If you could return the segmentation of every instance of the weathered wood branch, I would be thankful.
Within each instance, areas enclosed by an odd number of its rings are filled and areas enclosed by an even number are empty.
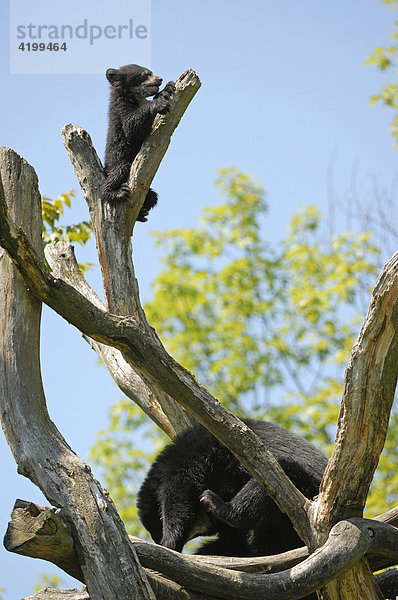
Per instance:
[[[74,547],[69,526],[59,509],[53,509],[22,500],[16,500],[4,540],[4,544],[7,550],[15,553],[52,562],[67,573],[80,581],[84,582],[77,553]],[[304,547],[275,556],[252,558],[215,557],[195,555],[187,557],[188,562],[201,566],[208,564],[230,569],[253,573],[268,573],[277,572],[292,567],[308,557],[308,550]],[[137,552],[138,556],[154,552],[155,563],[158,549],[162,552],[162,548],[154,544],[129,535],[130,540]]]
[[[384,515],[386,522],[396,520],[397,514],[397,509],[392,509],[394,510],[390,511]],[[375,569],[380,568],[387,565],[387,563],[382,561],[378,563],[376,561],[376,557],[372,557],[372,565],[373,563]],[[388,564],[392,564],[394,563],[389,562]],[[383,517],[379,517],[380,519]]]
[[[398,595],[398,568],[393,568],[376,575],[376,581],[384,597],[389,600],[395,600]]]
[[[354,565],[368,552],[376,553],[385,552],[397,560],[398,542],[398,530],[381,522],[356,518],[341,522],[334,526],[326,543],[298,565],[282,572],[265,575],[255,575],[233,571],[229,573],[223,569],[206,565],[204,569],[197,567],[185,568],[186,563],[185,556],[163,548],[159,548],[164,558],[160,560],[160,552],[156,559],[156,568],[173,579],[193,590],[205,588],[207,592],[217,597],[235,600],[262,600],[266,598],[270,600],[295,600],[320,588]],[[153,552],[149,550],[146,557],[141,550],[140,561],[144,566],[153,568],[155,561]]]
[[[182,587],[175,584],[176,589],[171,588],[166,592],[170,595],[161,596],[165,585],[164,579],[154,574],[148,574],[153,589],[159,600],[215,600],[214,597],[194,593]],[[37,593],[22,600],[91,600],[86,592],[79,592],[76,590],[64,590],[47,588]],[[382,593],[383,598],[387,600],[395,600],[398,593],[398,569],[390,569],[390,570],[380,573],[375,576],[376,581]],[[161,585],[157,584],[159,579],[161,579]]]
[[[345,375],[344,389],[338,423],[336,442],[331,459],[325,471],[318,499],[313,508],[315,529],[320,532],[325,531],[336,522],[349,516],[361,516],[366,502],[367,494],[385,442],[389,419],[397,382],[398,364],[398,253],[396,253],[383,269],[372,293],[369,310],[357,340],[354,345]]]
[[[154,597],[120,519],[110,498],[93,477],[88,466],[72,451],[48,416],[41,379],[39,349],[41,303],[28,291],[29,283],[21,277],[4,250],[0,250],[0,332],[0,407],[3,430],[18,465],[18,470],[36,484],[54,506],[62,506],[71,529],[79,559],[92,600],[130,599],[133,594],[142,599]],[[0,149],[0,195],[4,210],[8,210],[21,229],[13,229],[24,241],[24,250],[19,249],[27,262],[31,258],[40,265],[41,274],[45,274],[42,243],[41,201],[35,173],[31,166],[14,152],[8,149]],[[16,237],[11,242],[17,250]]]
[[[70,529],[60,510],[42,506],[23,500],[16,500],[12,513],[11,518],[4,540],[4,544],[7,550],[20,554],[50,561],[77,579],[82,580],[77,555],[73,547],[73,540],[70,533]],[[306,546],[273,556],[243,558],[197,555],[186,557],[191,561],[199,566],[207,563],[224,568],[250,573],[272,573],[287,569],[301,562],[310,555]],[[395,548],[392,555],[386,550],[382,556],[371,555],[370,561],[373,572],[395,564],[396,556]],[[133,543],[139,557],[144,553],[153,552],[156,558],[157,545],[129,535],[129,540]],[[380,515],[374,519],[398,527],[398,518],[397,509],[393,509]]]
[[[205,589],[211,595],[222,598],[260,598],[266,596],[271,600],[279,598],[283,590],[283,598],[300,598],[299,592],[306,595],[357,561],[366,553],[371,554],[378,561],[374,568],[380,568],[398,562],[398,529],[375,520],[354,519],[347,522],[339,523],[334,529],[327,543],[313,555],[303,561],[305,549],[298,549],[279,556],[248,559],[234,559],[226,557],[186,556],[137,538],[129,537],[142,565],[148,569],[155,570],[192,592]],[[5,539],[6,548],[14,552],[51,561],[70,574],[83,581],[76,553],[68,540],[67,527],[60,512],[23,501],[16,501]],[[261,567],[263,572],[279,574],[275,576],[252,574]],[[398,581],[393,580],[394,570],[388,578],[390,590]],[[243,578],[243,569],[252,572]],[[239,571],[236,575],[225,569]],[[154,583],[149,579],[152,588]]]
[[[396,388],[398,367],[398,253],[396,253],[383,269],[372,293],[369,310],[357,340],[352,350],[350,360],[345,374],[344,389],[338,423],[335,446],[324,475],[318,497],[311,507],[311,514],[313,539],[312,548],[322,545],[333,525],[337,522],[352,516],[361,516],[375,469],[384,446],[390,414]],[[362,600],[379,598],[379,593],[374,585],[372,576],[365,560],[321,593],[322,600],[350,600],[351,590],[362,586]]]
[[[48,272],[43,261],[32,248],[26,235],[10,220],[4,198],[0,194],[0,244],[8,253],[34,295],[47,304],[82,332],[98,342],[112,346],[121,351],[125,359],[134,369],[138,368],[157,383],[161,389],[184,407],[202,423],[225,445],[229,448],[253,476],[266,487],[267,491],[283,511],[287,513],[300,537],[306,542],[310,537],[310,533],[307,512],[309,501],[294,485],[286,475],[278,463],[251,429],[225,408],[204,388],[197,381],[194,376],[175,361],[166,351],[153,330],[142,327],[142,323],[133,317],[120,317],[102,310],[64,281],[56,278]]]
[[[90,600],[88,594],[84,592],[79,592],[76,590],[60,590],[47,588],[42,590],[33,596],[22,600]],[[388,600],[394,600],[398,594],[398,569],[391,569],[375,576],[384,598]],[[200,600],[195,594],[194,598],[189,591],[180,588],[181,590],[181,595],[177,596],[170,596],[168,600]],[[203,600],[207,599],[211,600],[211,598],[202,596]]]
[[[160,575],[149,570],[145,570],[148,579],[153,592],[157,600],[215,600],[215,598],[201,593],[192,592],[172,581],[165,578]],[[68,590],[45,588],[33,595],[21,600],[90,600],[90,597],[86,590],[80,591],[74,589]]]
[[[69,589],[71,590],[61,589],[45,588],[33,595],[22,599],[23,600],[90,600],[88,593],[84,591],[79,591],[76,589]]]
[[[376,518],[381,521],[392,525],[396,527],[398,527],[398,506],[397,506],[382,514],[377,517]]]
[[[76,590],[60,590],[47,588],[32,596],[21,600],[90,600],[87,592],[79,592]],[[383,596],[386,600],[394,600],[398,594],[398,569],[392,569],[376,575],[376,580],[379,587],[382,592]],[[168,596],[167,600],[198,600],[201,598],[204,600],[213,600],[214,597],[198,595],[194,594],[183,588],[179,588],[179,595]]]
[[[192,592],[175,583],[160,576],[156,573],[151,572],[147,569],[147,576],[150,582],[151,587],[155,595],[157,600],[215,600],[215,598],[204,594]],[[68,590],[45,588],[37,593],[22,600],[91,600],[86,591]]]
[[[62,517],[61,509],[53,509],[22,500],[16,499],[4,539],[4,547],[9,551],[25,556],[42,559],[51,562],[76,579],[84,583],[84,578],[77,552],[73,540],[71,529],[66,519]]]

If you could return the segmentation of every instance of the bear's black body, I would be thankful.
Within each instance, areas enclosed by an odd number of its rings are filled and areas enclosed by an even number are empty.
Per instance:
[[[128,183],[130,168],[134,159],[151,130],[156,114],[166,114],[170,109],[170,96],[175,90],[174,82],[169,82],[161,92],[158,91],[163,79],[153,74],[149,69],[134,64],[115,69],[108,69],[106,75],[111,85],[111,94],[109,110],[109,123],[105,155],[105,179],[102,189],[102,200],[108,202],[116,202],[128,199],[131,193]],[[148,212],[157,202],[157,193],[150,188],[137,220],[146,221]],[[154,96],[153,100],[147,100],[149,96]]]
[[[198,424],[182,433],[161,452],[151,467],[138,495],[138,514],[143,524],[150,533],[155,542],[180,552],[188,540],[199,535],[219,534],[215,541],[207,541],[196,553],[233,556],[261,556],[277,554],[303,545],[287,517],[279,509],[263,488],[222,444],[203,427]],[[326,457],[307,441],[279,426],[265,421],[245,420],[246,424],[254,431],[272,453],[291,480],[311,500],[317,493],[327,461]]]

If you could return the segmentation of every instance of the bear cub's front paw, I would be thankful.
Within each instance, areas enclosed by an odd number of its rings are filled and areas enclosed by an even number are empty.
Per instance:
[[[175,91],[175,86],[174,82],[170,81],[166,85],[164,89],[154,96],[153,103],[156,108],[156,112],[160,114],[165,114],[170,111],[171,106],[170,103],[170,99],[172,95]]]
[[[155,107],[157,113],[162,115],[166,114],[170,111],[171,107],[170,100],[169,101],[169,96],[168,94],[164,96],[160,96],[156,99],[152,101]]]
[[[208,511],[214,513],[218,513],[224,507],[224,503],[220,497],[209,489],[207,489],[201,494],[200,498],[200,502],[204,504],[204,505]]]
[[[175,88],[175,83],[171,81],[169,81],[166,85],[163,91],[171,95],[175,92],[176,86]]]

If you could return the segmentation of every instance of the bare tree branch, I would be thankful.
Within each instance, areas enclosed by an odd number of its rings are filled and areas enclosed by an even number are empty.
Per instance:
[[[355,518],[341,522],[334,526],[326,543],[298,565],[282,572],[265,575],[228,572],[223,569],[208,565],[204,568],[190,566],[185,556],[158,546],[159,554],[149,551],[144,557],[143,548],[140,548],[140,562],[146,567],[159,569],[161,572],[191,589],[205,589],[212,595],[233,600],[262,600],[266,598],[270,600],[293,600],[298,599],[320,588],[354,565],[369,551],[373,554],[386,553],[395,562],[398,557],[398,530],[386,524],[371,520]]]
[[[334,523],[349,517],[362,515],[369,488],[384,445],[397,381],[398,347],[398,253],[396,253],[383,269],[373,290],[367,316],[352,351],[350,361],[345,374],[344,390],[339,417],[335,446],[324,475],[319,495],[311,507],[310,514],[313,524],[312,531],[313,535],[312,548],[321,546]],[[358,586],[359,580],[363,589],[363,600],[379,598],[378,592],[372,583],[372,576],[364,561],[323,592],[322,598],[329,600],[350,600],[350,586]],[[343,591],[336,592],[339,585]]]
[[[170,580],[168,580],[157,574],[148,571],[147,576],[150,582],[151,587],[156,596],[157,600],[215,600],[214,597],[199,593],[192,592]],[[85,591],[80,592],[76,590],[66,590],[45,588],[37,593],[22,600],[90,600],[89,594]]]
[[[397,506],[382,514],[376,517],[377,520],[390,524],[396,527],[398,527],[398,506]]]
[[[376,520],[353,519],[335,526],[326,544],[301,563],[305,549],[299,549],[274,557],[243,559],[234,559],[226,557],[194,556],[181,555],[173,551],[139,539],[130,537],[142,565],[148,569],[155,570],[190,590],[205,590],[215,597],[239,599],[244,598],[262,598],[266,595],[269,600],[280,598],[282,589],[284,599],[299,598],[319,587],[356,562],[366,553],[371,554],[377,562],[376,569],[398,562],[398,529]],[[5,539],[6,548],[11,551],[51,561],[82,581],[77,553],[72,551],[61,512],[18,500],[15,505]],[[261,566],[267,575],[253,574]],[[392,572],[389,578],[390,586],[394,584]],[[250,569],[252,574],[243,576]]]
[[[9,551],[25,556],[46,560],[54,564],[71,576],[84,583],[84,578],[77,552],[74,544],[70,527],[66,519],[62,517],[61,509],[53,509],[22,500],[16,499],[4,539],[4,547]]]
[[[4,544],[7,550],[19,554],[52,562],[67,573],[80,581],[84,581],[77,553],[74,547],[69,526],[63,517],[60,509],[53,509],[22,500],[16,500],[4,540]],[[275,556],[251,558],[215,557],[197,555],[186,557],[190,564],[195,564],[200,567],[208,564],[230,569],[254,573],[268,573],[277,572],[292,567],[308,557],[308,551],[305,547]],[[158,546],[135,537],[129,536],[139,556],[154,552],[154,560],[156,560]]]
[[[213,597],[203,594],[190,591],[176,583],[163,577],[156,573],[151,572],[147,570],[146,574],[157,600],[215,600]],[[88,591],[68,590],[46,588],[41,590],[37,593],[22,600],[91,600],[87,592]]]
[[[317,528],[323,529],[327,523],[332,524],[349,515],[361,515],[365,504],[369,488],[383,448],[397,381],[398,348],[398,254],[397,252],[384,268],[373,291],[368,313],[358,338],[352,350],[350,361],[346,370],[344,388],[335,447],[323,479],[318,500],[314,506]]]
[[[84,591],[82,592],[75,589],[68,590],[60,589],[45,588],[33,595],[22,599],[23,600],[90,600],[88,593]]]
[[[39,354],[39,340],[41,304],[27,289],[26,280],[22,279],[5,252],[0,250],[0,329],[2,333],[0,343],[0,405],[2,425],[8,442],[18,465],[19,472],[29,478],[38,486],[53,505],[62,507],[71,527],[84,577],[93,600],[130,599],[132,595],[145,599],[154,597],[119,517],[112,502],[93,477],[88,466],[72,451],[48,416],[41,378]],[[11,215],[29,235],[23,235],[30,254],[42,265],[42,244],[41,201],[34,170],[12,150],[0,149],[0,195],[5,209],[7,201]]]
[[[84,592],[77,592],[77,590],[59,590],[46,588],[38,593],[22,600],[90,600],[88,594]],[[390,569],[390,570],[380,573],[375,576],[377,583],[381,590],[384,598],[388,600],[394,600],[398,594],[398,569]],[[196,600],[203,599],[212,600],[213,597],[198,595],[179,587],[179,595],[175,595],[166,596],[164,600]],[[160,600],[163,597],[159,595],[157,596]],[[155,573],[151,577],[156,578]],[[153,581],[151,578],[151,585],[153,586]]]
[[[381,590],[384,597],[389,600],[395,600],[398,595],[398,568],[393,568],[378,574],[375,577],[376,581],[378,585]]]

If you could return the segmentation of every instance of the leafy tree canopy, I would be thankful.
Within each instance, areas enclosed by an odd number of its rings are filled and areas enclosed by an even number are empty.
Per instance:
[[[371,54],[365,62],[368,65],[374,65],[382,71],[392,71],[395,78],[398,73],[398,21],[394,22],[394,30],[390,38],[390,44],[375,47]],[[395,82],[389,82],[383,85],[381,92],[375,94],[370,98],[373,104],[380,102],[394,110],[394,115],[391,124],[391,134],[398,146],[398,84]],[[398,9],[398,0],[382,0],[385,4],[389,4],[394,10]]]

